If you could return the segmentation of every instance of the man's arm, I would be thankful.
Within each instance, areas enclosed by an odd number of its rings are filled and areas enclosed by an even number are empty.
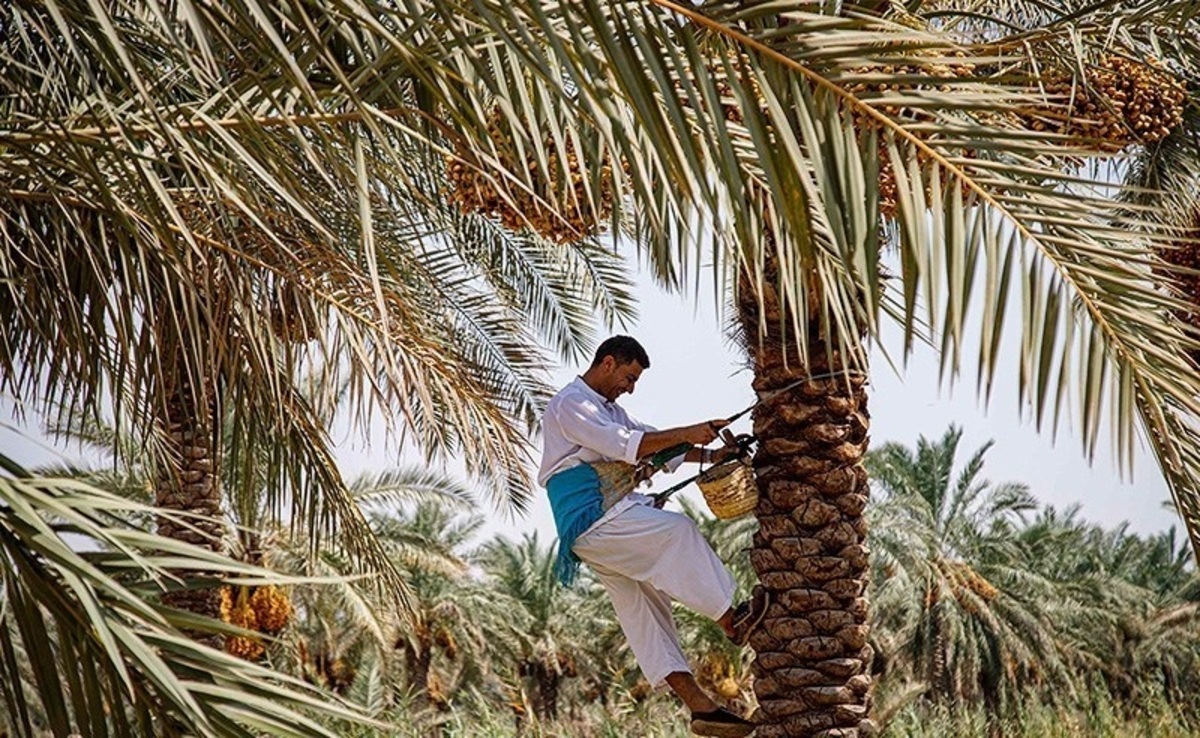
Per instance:
[[[658,431],[648,431],[644,433],[637,450],[637,458],[644,458],[666,449],[686,443],[695,446],[704,446],[716,439],[721,428],[729,423],[723,419],[717,419],[693,425]],[[686,461],[701,461],[701,449],[695,448],[687,452]]]
[[[638,428],[615,423],[601,416],[593,402],[571,398],[551,410],[564,438],[574,444],[595,452],[608,459],[621,460],[634,465],[638,459],[638,451],[644,431]]]
[[[710,443],[727,423],[724,419],[664,430],[651,430],[646,426],[630,419],[631,427],[601,419],[591,402],[569,402],[561,404],[552,411],[565,438],[578,445],[592,450],[610,459],[618,459],[633,463],[666,449],[683,444],[702,446]],[[686,460],[701,461],[701,449],[690,449]]]
[[[708,465],[719,463],[741,452],[737,445],[727,445],[718,448],[702,448],[696,447],[688,451],[684,458],[685,462],[701,463]]]

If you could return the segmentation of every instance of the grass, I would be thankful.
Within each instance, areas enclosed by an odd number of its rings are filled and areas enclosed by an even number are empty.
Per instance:
[[[1071,707],[1057,707],[1031,700],[1011,705],[998,716],[989,716],[981,705],[953,710],[947,707],[918,703],[901,710],[881,733],[881,738],[1092,738],[1192,738],[1200,735],[1200,730],[1190,724],[1178,707],[1159,697],[1148,697],[1127,714],[1110,698],[1100,692],[1085,696]],[[684,738],[690,736],[685,709],[667,698],[657,697],[644,702],[609,705],[591,704],[555,721],[524,720],[519,727],[514,715],[484,700],[458,705],[450,713],[413,712],[400,707],[379,717],[397,725],[396,732],[348,732],[347,738],[483,738]]]
[[[1096,691],[1068,705],[1056,706],[1034,700],[1026,700],[1003,709],[998,716],[990,716],[980,705],[954,710],[944,707],[914,705],[900,711],[882,733],[882,738],[1022,738],[1190,738],[1200,735],[1200,727],[1190,722],[1181,708],[1158,695],[1147,696],[1130,708],[1124,708],[1104,692]]]

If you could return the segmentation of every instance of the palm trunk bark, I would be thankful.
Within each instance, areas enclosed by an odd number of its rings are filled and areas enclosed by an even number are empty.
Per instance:
[[[560,677],[555,670],[539,663],[537,679],[542,716],[551,721],[556,721],[558,717],[558,702]]]
[[[423,641],[419,646],[414,647],[406,643],[404,649],[407,668],[411,685],[414,689],[416,699],[421,707],[435,707],[436,705],[431,687],[432,652]]]
[[[756,653],[754,688],[760,704],[758,738],[804,737],[849,738],[874,734],[876,728],[870,719],[872,650],[868,644],[868,603],[866,597],[868,570],[867,527],[863,515],[868,499],[867,475],[863,464],[869,424],[864,377],[858,375],[812,380],[755,409],[754,432],[761,442],[754,463],[761,497],[756,512],[761,527],[754,537],[751,560],[760,581],[772,594],[772,607],[750,643]],[[831,358],[816,326],[810,327],[809,364],[800,365],[795,345],[779,334],[780,317],[769,296],[766,303],[768,334],[759,342],[758,302],[744,289],[739,310],[755,366],[754,387],[761,395],[804,378],[843,370],[836,355]]]
[[[179,521],[160,516],[157,530],[160,535],[218,552],[223,551],[225,543],[219,468],[219,445],[215,419],[215,394],[206,388],[194,391],[180,373],[165,380],[169,383],[166,403],[161,420],[165,431],[168,463],[156,475],[155,504],[164,509],[204,517],[199,519],[190,517]],[[215,619],[220,618],[220,592],[217,586],[171,591],[164,600],[174,607]],[[219,645],[219,636],[206,636],[199,639],[211,645]],[[196,578],[195,572],[174,572],[186,581]]]
[[[558,714],[558,698],[561,675],[541,657],[528,659],[521,665],[520,673],[531,680],[534,687],[534,710],[540,719],[552,721],[557,720]]]

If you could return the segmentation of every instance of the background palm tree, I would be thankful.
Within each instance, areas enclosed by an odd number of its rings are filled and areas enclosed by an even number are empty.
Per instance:
[[[884,628],[902,643],[889,657],[889,662],[926,685],[929,697],[962,706],[982,702],[995,712],[1010,696],[1034,689],[1070,690],[1073,681],[1056,633],[1056,586],[1025,567],[1016,532],[1037,504],[1027,487],[1018,483],[993,484],[981,476],[990,441],[962,460],[958,455],[963,429],[951,426],[939,440],[918,439],[915,451],[892,442],[868,453],[865,462],[879,496],[869,516],[873,526],[878,571],[877,598],[889,605],[876,614],[889,619]]]
[[[363,509],[373,532],[405,580],[413,610],[400,613],[368,583],[353,576],[346,552],[326,545],[315,561],[306,556],[309,542],[292,538],[268,553],[268,559],[284,571],[334,580],[329,585],[295,589],[298,621],[284,665],[345,694],[361,684],[374,710],[383,710],[404,698],[412,709],[435,707],[445,711],[456,692],[484,671],[491,649],[499,649],[509,630],[493,601],[471,576],[466,547],[482,525],[471,490],[447,475],[418,467],[405,467],[361,475],[350,484],[351,493]]]
[[[1069,607],[1061,607],[1054,614],[1059,636],[1071,657],[1085,673],[1101,674],[1108,690],[1125,700],[1153,693],[1184,705],[1191,701],[1187,677],[1197,657],[1197,581],[1189,543],[1178,541],[1174,529],[1146,537],[1131,534],[1125,525],[1108,530],[1080,519],[1076,507],[1063,512],[1047,510],[1015,534],[1021,557],[1015,569],[1054,582]]]
[[[939,440],[919,439],[913,449],[892,442],[867,454],[866,462],[877,493],[868,514],[874,530],[872,627],[880,655],[875,666],[886,706],[878,716],[887,720],[906,708],[912,714],[955,716],[960,732],[979,724],[993,732],[1011,730],[1014,710],[1026,704],[1054,705],[1060,716],[1072,712],[1121,711],[1134,702],[1164,700],[1185,712],[1191,709],[1187,671],[1196,654],[1195,570],[1188,543],[1177,540],[1174,530],[1140,537],[1129,532],[1127,524],[1108,529],[1081,520],[1077,509],[1036,508],[1028,491],[1020,484],[992,484],[981,477],[990,442],[963,459],[958,456],[962,430],[951,426]],[[913,726],[904,719],[896,726],[902,735]]]
[[[494,582],[494,590],[504,599],[510,625],[518,650],[510,656],[514,664],[517,677],[529,685],[533,712],[542,719],[556,721],[565,680],[575,679],[587,665],[580,663],[586,652],[583,643],[593,629],[588,622],[595,617],[594,608],[595,597],[589,597],[585,591],[560,587],[554,573],[554,555],[551,547],[541,547],[535,534],[525,534],[520,541],[498,538],[486,543],[478,552],[478,562]]]
[[[516,643],[504,606],[472,570],[471,551],[484,520],[473,504],[450,504],[425,501],[407,513],[372,514],[373,525],[407,575],[416,608],[414,626],[398,629],[393,648],[402,654],[408,690],[414,695],[414,704],[447,711],[461,690],[468,687],[481,688],[483,676],[493,669],[493,657],[511,652]]]

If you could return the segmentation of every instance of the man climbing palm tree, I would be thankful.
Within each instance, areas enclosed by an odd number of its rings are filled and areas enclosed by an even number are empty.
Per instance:
[[[548,404],[543,423],[544,449],[538,482],[547,488],[559,536],[557,571],[561,582],[571,584],[582,561],[589,565],[608,591],[619,621],[646,679],[655,688],[668,685],[691,710],[691,730],[699,735],[741,737],[753,732],[754,724],[720,707],[698,686],[680,646],[670,604],[674,599],[717,621],[732,640],[743,645],[768,608],[767,593],[760,588],[752,600],[733,608],[734,580],[689,517],[659,509],[647,495],[613,493],[602,472],[623,461],[633,480],[642,476],[633,471],[638,462],[671,449],[679,452],[665,465],[673,470],[685,461],[713,463],[737,452],[735,447],[706,449],[727,421],[717,420],[659,431],[630,417],[615,401],[623,394],[631,393],[650,361],[643,347],[633,337],[616,336],[603,341],[587,371],[558,393]]]

